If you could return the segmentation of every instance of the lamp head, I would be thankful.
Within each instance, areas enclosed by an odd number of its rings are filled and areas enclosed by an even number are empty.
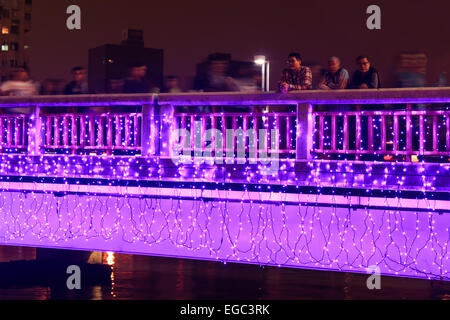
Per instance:
[[[254,57],[254,63],[258,65],[264,65],[266,62],[266,57],[263,55],[258,55]]]

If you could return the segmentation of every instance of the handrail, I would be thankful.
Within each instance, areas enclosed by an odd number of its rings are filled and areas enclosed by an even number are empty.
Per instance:
[[[277,93],[243,93],[239,92],[227,93],[192,93],[170,94],[158,94],[157,99],[159,105],[182,105],[184,106],[195,105],[274,105],[307,103],[315,105],[320,104],[338,105],[341,104],[377,104],[400,103],[445,103],[450,102],[450,87],[438,87],[434,88],[412,88],[390,89],[343,90],[336,90],[332,91],[314,90],[291,92],[287,94]]]
[[[207,106],[221,109],[202,113],[199,126],[202,137],[199,145],[195,145],[194,137],[186,150],[203,151],[206,144],[204,135],[209,126],[222,130],[233,129],[254,130],[256,135],[261,128],[268,131],[267,137],[272,137],[270,129],[281,131],[282,140],[275,143],[285,143],[280,149],[281,153],[294,154],[297,160],[313,158],[313,154],[344,153],[360,155],[378,151],[372,145],[375,132],[368,129],[369,149],[363,150],[361,146],[362,132],[361,117],[369,117],[369,126],[374,125],[374,117],[382,116],[383,129],[388,116],[393,118],[394,150],[386,150],[386,132],[382,132],[381,150],[386,154],[427,155],[445,155],[450,147],[448,111],[442,110],[412,110],[410,105],[431,103],[450,104],[450,87],[439,88],[374,89],[368,90],[304,91],[286,94],[278,93],[190,93],[168,94],[115,94],[60,96],[0,97],[0,107],[7,112],[2,115],[6,119],[17,117],[9,114],[8,108],[21,108],[27,110],[26,121],[8,121],[5,130],[13,130],[3,147],[19,147],[31,154],[40,154],[47,149],[68,148],[74,153],[81,149],[92,150],[98,147],[112,156],[114,150],[135,150],[145,156],[170,156],[174,142],[172,136],[175,129],[195,129],[195,106]],[[428,116],[434,117],[432,130],[435,138],[439,128],[438,117],[446,117],[444,124],[446,135],[445,151],[439,149],[439,140],[434,138],[433,150],[426,150],[422,139],[426,134],[423,119]],[[348,122],[344,126],[344,147],[339,147],[335,131],[338,127],[336,120],[343,116],[344,121],[356,116],[357,120],[356,133],[356,146],[352,149],[348,147],[349,131]],[[343,111],[339,105],[361,105],[365,104],[375,105],[386,104],[402,104],[409,106],[409,110],[359,111]],[[71,113],[64,110],[59,114],[52,113],[52,107],[109,107],[114,108],[88,115],[75,111]],[[407,116],[407,148],[401,150],[399,146],[399,117]],[[420,150],[413,150],[412,117],[420,117]],[[331,148],[324,147],[325,131],[328,130],[326,117],[331,117]],[[111,112],[117,106],[139,107],[143,111],[124,112]],[[287,111],[261,111],[266,106],[293,106]],[[257,107],[245,113],[233,109],[247,106]],[[318,111],[313,108],[317,105],[328,105],[327,111]],[[18,135],[19,129],[13,127],[16,123],[20,125],[21,132],[25,132],[25,122],[28,126],[26,134]],[[243,147],[247,150],[261,148],[247,145]],[[318,134],[319,147],[315,147],[315,138]],[[270,139],[268,138],[263,149],[267,149]],[[222,146],[224,151],[228,150],[228,146]]]
[[[128,105],[132,106],[147,104],[154,104],[156,100],[156,94],[97,94],[91,95],[64,95],[40,96],[20,97],[0,96],[0,107],[28,107],[39,106],[43,107],[86,106],[114,106],[121,105],[119,106]]]
[[[401,88],[327,91],[319,90],[313,90],[293,92],[287,94],[277,93],[244,93],[240,92],[214,93],[188,93],[166,94],[107,94],[85,95],[66,95],[19,97],[0,97],[0,107],[22,107],[39,105],[47,107],[70,106],[75,106],[134,105],[151,104],[156,102],[160,105],[249,105],[255,104],[274,105],[303,103],[318,104],[372,104],[377,103],[381,104],[392,103],[450,103],[450,87],[437,87],[427,88]]]

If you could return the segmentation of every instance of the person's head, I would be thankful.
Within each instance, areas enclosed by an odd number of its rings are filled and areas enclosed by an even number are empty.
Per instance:
[[[42,83],[42,87],[41,90],[44,94],[46,94],[50,93],[56,90],[54,81],[47,79]]]
[[[16,81],[28,81],[29,79],[29,69],[25,66],[18,66],[13,70],[12,79]]]
[[[337,73],[340,68],[341,63],[339,58],[335,56],[328,58],[328,71],[332,74],[333,74]]]
[[[213,54],[208,57],[209,66],[208,70],[211,74],[220,75],[225,75],[228,71],[229,65],[229,61],[226,55],[217,53],[218,54]]]
[[[302,59],[302,55],[301,57],[300,53],[290,53],[288,56],[287,63],[289,67],[289,69],[295,70],[300,68],[301,67]]]
[[[86,72],[85,68],[81,67],[82,66],[77,66],[72,69],[72,76],[74,81],[78,83],[81,83],[85,81],[86,79]]]
[[[165,79],[164,84],[166,89],[178,89],[179,87],[179,81],[177,76],[167,76]]]
[[[356,63],[359,71],[363,73],[364,73],[368,72],[371,66],[371,64],[367,56],[361,55],[356,58]]]
[[[145,64],[139,63],[135,63],[130,67],[129,72],[130,77],[137,80],[141,80],[146,76],[147,72],[147,67]]]

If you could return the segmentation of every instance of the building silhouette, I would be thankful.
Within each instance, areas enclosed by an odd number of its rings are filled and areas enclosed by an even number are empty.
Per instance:
[[[93,93],[120,93],[124,78],[126,78],[129,67],[133,64],[138,63],[146,64],[148,70],[147,75],[147,79],[153,88],[161,88],[163,79],[163,49],[144,48],[143,33],[141,30],[130,30],[124,31],[124,39],[120,45],[110,44],[106,44],[89,50],[89,75],[88,79],[89,83],[89,91]]]
[[[0,61],[0,75],[1,81],[6,81],[10,73],[11,69],[19,65],[29,66],[29,56],[28,54],[30,41],[29,40],[29,34],[31,30],[32,6],[32,0],[0,0],[0,50],[1,54]]]

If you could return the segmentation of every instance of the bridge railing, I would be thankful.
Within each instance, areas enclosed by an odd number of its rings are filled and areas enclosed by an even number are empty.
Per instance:
[[[249,150],[252,146],[251,135],[256,134],[256,145],[266,146],[260,152],[272,149],[272,129],[278,133],[276,152],[284,158],[309,159],[402,161],[418,161],[425,158],[434,161],[450,162],[450,88],[415,88],[410,89],[354,90],[344,90],[328,92],[320,91],[313,91],[285,94],[203,94],[161,95],[157,98],[159,106],[164,109],[167,117],[176,119],[166,121],[169,125],[175,122],[175,126],[171,126],[169,131],[173,132],[179,130],[196,131],[192,124],[197,118],[202,140],[196,144],[194,136],[188,136],[192,140],[188,142],[177,136],[174,143],[180,143],[188,151],[200,149],[205,150],[205,145],[212,139],[204,132],[225,125],[222,129],[223,137],[225,129],[251,130],[242,148]],[[227,149],[239,140],[239,132]],[[259,129],[266,129],[266,135],[259,135]],[[223,142],[218,149],[226,145],[226,137]],[[167,154],[173,147],[161,151]]]
[[[56,150],[71,150],[73,154],[82,151],[103,151],[111,155],[116,150],[131,151],[137,153],[141,153],[141,140],[142,114],[132,113],[127,114],[113,113],[108,113],[104,114],[49,114],[41,115],[41,119],[43,127],[42,134],[43,132],[41,148],[45,151]]]
[[[10,148],[15,149],[23,150],[27,148],[28,142],[27,138],[28,120],[28,115],[0,115],[0,144],[1,150]]]
[[[310,91],[286,94],[264,93],[197,93],[146,95],[104,95],[13,97],[0,97],[1,152],[37,154],[55,153],[84,154],[136,154],[146,156],[173,156],[175,151],[179,154],[190,155],[194,154],[220,156],[229,153],[239,158],[263,157],[276,152],[281,158],[300,159],[394,160],[413,161],[419,157],[437,157],[439,161],[447,161],[450,149],[450,88],[415,88],[409,89]]]
[[[296,112],[278,112],[258,110],[243,112],[236,112],[232,110],[228,112],[197,114],[199,113],[174,112],[174,136],[171,141],[172,146],[176,144],[179,154],[190,155],[210,151],[212,157],[216,157],[220,154],[226,156],[227,154],[237,158],[255,158],[274,153],[283,158],[295,158],[296,154],[295,142]]]
[[[357,160],[366,155],[382,155],[387,156],[391,155],[403,157],[410,160],[413,156],[450,156],[450,109],[447,105],[444,110],[412,110],[412,105],[408,103],[405,110],[351,111],[323,111],[313,112],[315,133],[315,141],[313,150],[314,154],[339,154],[354,155]]]

